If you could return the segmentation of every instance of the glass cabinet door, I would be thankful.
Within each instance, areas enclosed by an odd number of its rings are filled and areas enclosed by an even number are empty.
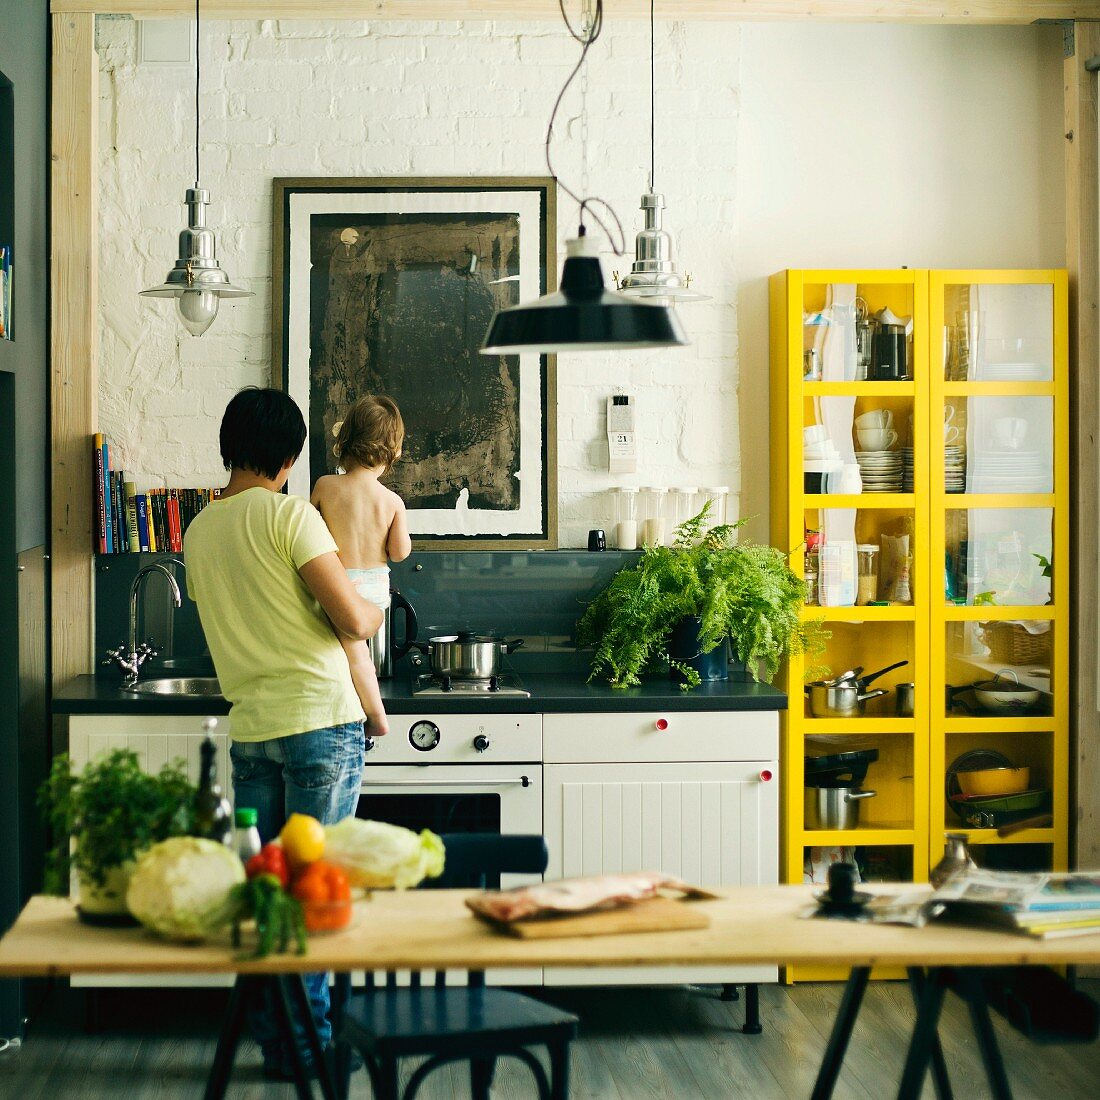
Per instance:
[[[928,291],[931,332],[930,541],[934,567],[943,569],[932,590],[931,861],[943,850],[937,830],[966,830],[984,867],[1064,868],[1068,854],[1068,501],[1067,312],[1065,273],[1050,271],[994,272],[932,272]],[[983,767],[1027,769],[1027,791],[995,802],[969,802],[955,778],[956,772]],[[1002,838],[997,828],[1022,820],[1032,822],[1025,830]]]

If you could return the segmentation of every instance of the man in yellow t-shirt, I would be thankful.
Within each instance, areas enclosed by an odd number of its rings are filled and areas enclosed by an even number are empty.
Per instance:
[[[232,773],[236,806],[255,807],[262,840],[273,840],[291,812],[308,814],[326,824],[354,814],[361,784],[364,752],[364,716],[337,633],[355,639],[368,639],[381,627],[382,611],[358,595],[337,555],[337,546],[319,513],[308,501],[281,492],[305,442],[306,430],[301,411],[287,394],[270,388],[239,391],[226,408],[220,430],[220,454],[231,476],[223,492],[190,524],[184,542],[188,592],[195,602],[223,692],[230,703]],[[265,1072],[275,1078],[290,1078],[289,1051],[281,1050],[271,1006],[255,1005],[250,1012],[250,1026],[263,1051]],[[309,973],[305,980],[320,1038],[326,1045],[331,1035],[327,976]]]

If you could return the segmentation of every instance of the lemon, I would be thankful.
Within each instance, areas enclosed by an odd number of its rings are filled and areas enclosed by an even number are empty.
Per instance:
[[[293,868],[319,860],[324,853],[325,835],[324,828],[318,820],[310,816],[294,812],[289,818],[280,833],[280,840],[288,861]]]

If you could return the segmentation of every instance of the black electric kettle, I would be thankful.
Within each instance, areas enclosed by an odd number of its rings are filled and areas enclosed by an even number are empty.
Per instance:
[[[391,589],[391,597],[390,606],[385,609],[383,625],[378,632],[368,643],[377,676],[381,679],[393,677],[394,662],[406,654],[417,636],[417,619],[412,605],[396,589]],[[404,613],[404,636],[401,642],[396,642],[394,636],[394,617],[396,610]]]

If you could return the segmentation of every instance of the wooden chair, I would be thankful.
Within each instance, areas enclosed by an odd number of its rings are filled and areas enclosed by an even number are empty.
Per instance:
[[[369,971],[365,996],[350,997],[349,975],[337,974],[334,1001],[337,1090],[346,1098],[350,1081],[352,1050],[358,1051],[371,1078],[375,1100],[399,1100],[399,1065],[401,1058],[429,1056],[411,1075],[402,1100],[413,1100],[424,1079],[437,1068],[455,1061],[469,1061],[471,1090],[474,1100],[487,1100],[498,1057],[517,1057],[530,1068],[541,1100],[566,1100],[568,1094],[569,1046],[577,1031],[578,1018],[526,996],[485,985],[484,971],[467,971],[468,985],[447,987],[445,971],[436,971],[433,984],[424,985],[420,971],[412,973],[409,987],[398,987],[395,973],[389,973],[384,988],[377,988]],[[441,888],[481,888],[502,873],[539,874],[546,869],[548,855],[544,837],[534,835],[456,834],[443,836],[446,852],[445,873],[432,884]],[[551,1069],[549,1082],[540,1061],[527,1048],[546,1046]]]

